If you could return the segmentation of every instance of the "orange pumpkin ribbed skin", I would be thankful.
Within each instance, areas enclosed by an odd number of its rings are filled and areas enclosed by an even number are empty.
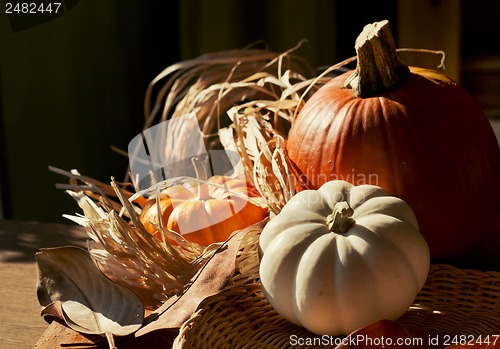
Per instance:
[[[163,225],[167,228],[183,235],[186,240],[206,246],[212,243],[225,241],[235,230],[242,229],[263,219],[268,215],[267,209],[255,205],[222,189],[206,184],[190,183],[186,186],[178,185],[169,188],[160,198],[160,207]],[[150,198],[141,213],[140,219],[147,231],[161,239],[161,233],[157,230],[158,210],[155,198]],[[223,185],[235,191],[241,192],[251,197],[255,197],[254,189],[245,180],[219,176],[215,176],[210,179],[212,183]],[[200,188],[204,194],[200,197]]]
[[[381,186],[392,195],[402,198],[414,209],[421,231],[428,242],[433,257],[438,258],[462,255],[478,247],[489,233],[494,231],[500,208],[500,149],[490,124],[481,109],[469,94],[454,82],[438,72],[421,68],[411,67],[405,83],[395,90],[378,93],[369,97],[355,97],[352,89],[342,87],[351,72],[335,77],[316,92],[305,104],[292,125],[287,142],[287,149],[290,160],[294,163],[298,176],[309,183],[310,188],[318,188],[328,180],[339,179],[356,184],[373,184]]]

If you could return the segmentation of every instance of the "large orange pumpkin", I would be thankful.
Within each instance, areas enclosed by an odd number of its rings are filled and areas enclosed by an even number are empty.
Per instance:
[[[213,176],[208,182],[229,188],[229,190],[206,183],[192,182],[187,182],[183,185],[176,185],[164,190],[161,194],[159,204],[163,226],[180,234],[187,240],[205,246],[215,242],[225,241],[233,232],[260,221],[268,215],[267,209],[253,204],[243,198],[231,193],[231,191],[240,192],[251,197],[256,197],[255,189],[247,181],[223,176]],[[161,239],[161,233],[159,229],[158,208],[156,202],[156,198],[152,197],[145,204],[140,215],[140,219],[147,231]]]
[[[413,208],[419,222],[421,232],[428,242],[432,256],[436,259],[463,255],[477,248],[494,229],[499,214],[500,190],[500,148],[490,124],[481,109],[469,94],[455,82],[438,72],[422,68],[406,67],[398,59],[388,23],[384,21],[366,27],[356,42],[358,61],[356,70],[333,78],[313,95],[305,104],[294,121],[287,142],[287,151],[303,187],[317,188],[329,180],[342,179],[357,185],[369,183],[381,186],[392,195],[402,198]]]

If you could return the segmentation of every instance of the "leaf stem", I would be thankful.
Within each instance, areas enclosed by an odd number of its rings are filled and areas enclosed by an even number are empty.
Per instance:
[[[108,344],[109,348],[112,349],[118,349],[115,344],[113,334],[108,332],[105,334]]]

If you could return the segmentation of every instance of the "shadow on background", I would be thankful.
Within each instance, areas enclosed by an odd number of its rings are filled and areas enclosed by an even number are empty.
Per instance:
[[[58,224],[54,223],[48,224],[43,224],[36,222],[22,221],[0,221],[0,262],[4,263],[11,262],[35,262],[35,254],[40,248],[44,248],[68,246],[76,246],[85,247],[88,239],[87,235],[84,230],[80,226],[68,224]]]

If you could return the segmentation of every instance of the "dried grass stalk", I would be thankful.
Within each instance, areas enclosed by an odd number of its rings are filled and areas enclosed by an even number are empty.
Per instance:
[[[272,212],[277,215],[295,193],[296,183],[293,171],[293,166],[286,153],[286,140],[289,130],[302,106],[314,92],[331,79],[327,75],[357,59],[353,56],[327,69],[321,74],[313,79],[299,80],[291,77],[292,72],[286,72],[272,83],[280,87],[281,93],[278,98],[269,100],[257,100],[235,106],[227,112],[232,122],[231,126],[234,131],[234,146],[242,159],[247,177],[252,179],[254,184]]]
[[[293,52],[301,46],[300,44],[290,50],[283,53],[278,53],[263,49],[245,48],[206,54],[191,60],[183,61],[168,67],[151,82],[147,89],[144,108],[146,120],[143,128],[148,128],[156,123],[194,112],[197,116],[201,130],[206,138],[207,148],[212,149],[220,149],[217,135],[219,129],[229,126],[231,122],[226,113],[232,106],[249,101],[261,99],[272,100],[278,99],[283,89],[275,82],[280,81],[283,74],[288,71],[290,76],[299,80],[304,80],[313,75],[313,71],[305,60]],[[154,92],[158,90],[155,97]]]
[[[181,235],[164,227],[160,220],[157,227],[163,234],[163,239],[159,240],[145,230],[139,218],[139,208],[132,203],[137,199],[152,195],[159,198],[163,189],[188,182],[196,182],[215,186],[258,205],[265,205],[262,199],[249,197],[243,193],[226,188],[221,185],[200,179],[188,177],[177,177],[157,183],[144,191],[133,193],[124,190],[114,180],[108,185],[81,175],[75,170],[69,172],[54,168],[50,168],[55,172],[70,177],[70,184],[58,184],[57,187],[65,189],[76,201],[84,213],[77,216],[65,215],[65,217],[85,227],[90,239],[88,249],[94,260],[103,273],[114,282],[129,287],[139,294],[145,305],[150,309],[154,309],[185,286],[216,250],[220,244],[215,244],[205,247],[188,241]]]
[[[180,290],[204,264],[215,250],[214,245],[203,249],[201,247],[193,248],[193,244],[178,238],[179,245],[172,245],[167,240],[161,241],[147,232],[140,221],[137,213],[116,183],[112,182],[111,186],[123,206],[121,210],[117,211],[103,202],[97,203],[82,191],[77,192],[68,190],[69,194],[75,199],[83,211],[83,216],[72,216],[66,215],[66,217],[87,228],[87,232],[91,240],[88,244],[88,250],[103,273],[116,283],[129,287],[137,292],[147,307],[153,309]],[[124,216],[130,217],[125,220]]]
[[[230,112],[234,121],[235,137],[235,143],[242,159],[247,177],[252,179],[255,186],[271,211],[276,214],[280,211],[282,206],[293,196],[295,187],[292,175],[286,160],[284,144],[284,138],[273,129],[269,121],[269,115],[262,113],[264,109],[258,108],[254,108],[249,105],[247,106],[242,106],[242,109],[232,109]],[[288,105],[293,107],[292,104],[288,103]]]

